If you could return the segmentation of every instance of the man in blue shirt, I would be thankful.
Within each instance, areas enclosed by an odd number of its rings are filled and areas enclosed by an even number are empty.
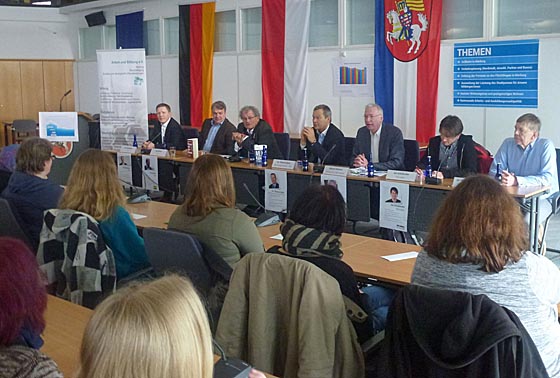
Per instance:
[[[541,125],[540,119],[532,113],[527,113],[518,118],[515,126],[514,137],[505,139],[496,154],[489,173],[491,176],[495,176],[497,163],[500,164],[502,176],[501,184],[507,186],[536,186],[543,185],[551,187],[550,193],[540,198],[539,205],[538,223],[541,224],[551,212],[552,208],[548,197],[559,190],[555,147],[549,139],[539,137]]]
[[[234,149],[232,135],[236,128],[226,117],[226,106],[224,102],[220,101],[217,101],[212,104],[212,118],[206,119],[203,123],[199,139],[199,148],[205,151],[217,154],[226,155],[231,155]]]

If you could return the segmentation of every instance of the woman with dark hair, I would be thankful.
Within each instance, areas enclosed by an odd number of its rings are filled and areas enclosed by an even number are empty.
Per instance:
[[[18,240],[4,237],[0,237],[0,301],[1,305],[0,316],[0,375],[5,378],[15,377],[20,378],[28,377],[33,378],[53,378],[62,377],[55,362],[38,351],[44,342],[40,336],[45,327],[44,313],[47,303],[47,295],[46,290],[40,279],[40,275],[37,263],[33,254],[25,244]]]
[[[467,135],[463,134],[463,124],[459,117],[453,115],[449,115],[441,120],[439,131],[441,134],[430,139],[427,152],[418,165],[417,173],[423,174],[422,170],[426,167],[428,160],[428,156],[431,156],[431,167],[433,170],[433,175],[439,178],[444,178],[462,177],[471,174],[476,174],[478,167],[477,155],[474,142],[471,135]]]
[[[63,188],[47,179],[53,163],[52,146],[48,140],[34,137],[24,140],[16,154],[16,171],[11,175],[8,185],[2,193],[2,197],[7,199],[15,211],[22,228],[28,235],[34,246],[38,245],[40,232],[43,222],[43,212],[48,209],[55,208],[63,192]]]
[[[353,321],[356,331],[361,342],[366,340],[376,333],[384,329],[388,308],[395,291],[378,286],[370,286],[359,289],[352,268],[341,260],[343,253],[340,239],[346,223],[346,205],[342,196],[338,190],[330,185],[314,185],[307,188],[296,200],[288,216],[280,229],[283,236],[282,247],[276,246],[271,248],[266,252],[275,253],[286,253],[291,256],[313,263],[338,281],[343,294],[367,312],[369,316],[365,322]]]
[[[188,178],[185,200],[183,204],[177,208],[170,218],[168,228],[174,229],[192,234],[218,254],[232,267],[247,253],[256,252],[264,252],[262,240],[252,220],[244,213],[235,207],[235,189],[231,169],[220,155],[207,154],[196,159]]]
[[[533,340],[551,377],[560,377],[560,325],[558,321],[557,305],[560,301],[560,270],[546,257],[528,252],[528,233],[518,205],[499,183],[487,176],[478,175],[466,179],[450,193],[436,214],[424,250],[418,256],[412,278],[412,283],[433,288],[467,292],[475,295],[484,294],[497,303],[516,313]]]

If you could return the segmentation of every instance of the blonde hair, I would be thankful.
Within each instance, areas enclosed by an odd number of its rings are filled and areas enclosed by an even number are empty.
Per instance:
[[[214,210],[218,208],[234,208],[236,197],[233,176],[230,168],[220,155],[206,154],[196,159],[188,178],[185,201],[181,206],[182,210],[189,216],[205,216],[209,214]]]
[[[125,198],[122,187],[119,181],[115,162],[112,155],[107,152],[96,149],[88,149],[81,154],[75,162],[70,173],[66,189],[59,203],[59,208],[64,209],[71,209],[89,214],[99,221],[105,220],[111,217],[118,206],[124,204]]]
[[[154,378],[158,377],[211,378],[213,374],[213,359],[211,334],[205,310],[192,284],[188,279],[175,275],[170,275],[148,283],[134,284],[119,291],[105,300],[97,307],[86,328],[81,348],[78,378]]]

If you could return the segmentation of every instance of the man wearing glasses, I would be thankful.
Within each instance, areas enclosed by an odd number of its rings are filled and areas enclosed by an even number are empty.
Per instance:
[[[248,152],[254,152],[254,144],[267,145],[267,157],[270,159],[280,159],[289,158],[283,156],[278,146],[271,126],[264,120],[260,116],[259,110],[254,106],[248,105],[241,108],[239,116],[242,121],[237,128],[237,132],[233,132],[232,138],[235,142],[234,147],[235,152],[244,157],[248,156]]]
[[[361,127],[357,133],[353,150],[353,160],[352,162],[354,167],[366,167],[370,158],[373,160],[375,170],[385,171],[390,169],[394,170],[398,170],[403,168],[405,154],[404,149],[403,135],[400,129],[390,124],[383,122],[383,109],[377,104],[371,103],[365,106],[364,117],[365,126]]]

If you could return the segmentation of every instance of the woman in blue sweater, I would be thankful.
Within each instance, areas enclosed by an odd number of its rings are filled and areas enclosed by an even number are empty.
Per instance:
[[[125,199],[124,193],[118,178],[116,166],[112,156],[107,152],[94,149],[90,149],[83,152],[76,161],[71,171],[66,189],[59,204],[60,209],[71,209],[89,214],[97,220],[106,243],[112,250],[114,255],[118,280],[143,269],[149,267],[148,259],[146,254],[143,240],[139,235],[135,226],[130,216],[123,206]]]

